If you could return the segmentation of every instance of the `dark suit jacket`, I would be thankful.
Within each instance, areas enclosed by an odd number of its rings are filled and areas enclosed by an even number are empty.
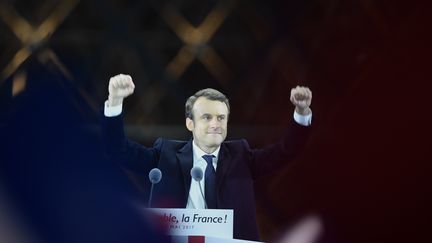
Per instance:
[[[292,121],[285,134],[279,142],[262,149],[251,149],[246,140],[225,141],[221,145],[217,170],[217,204],[219,209],[234,209],[234,239],[259,240],[256,218],[254,190],[254,180],[263,175],[273,172],[293,159],[298,152],[303,147],[311,128],[302,126]],[[127,139],[124,134],[122,115],[116,117],[104,118],[104,132],[108,150],[113,158],[134,171],[147,175],[151,169],[157,167],[162,171],[163,176],[161,182],[154,187],[152,206],[159,207],[186,208],[191,181],[190,171],[193,163],[192,140],[186,141],[175,141],[161,138],[157,139],[153,147],[145,147]],[[146,186],[150,187],[150,182]]]

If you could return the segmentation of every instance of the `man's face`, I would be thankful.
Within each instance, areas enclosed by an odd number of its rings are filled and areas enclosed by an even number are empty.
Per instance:
[[[193,116],[193,120],[186,118],[186,125],[188,129],[193,133],[194,141],[204,152],[211,153],[223,142],[226,137],[227,133],[228,111],[227,105],[223,102],[210,100],[204,97],[199,97],[196,101],[194,105],[192,110]]]

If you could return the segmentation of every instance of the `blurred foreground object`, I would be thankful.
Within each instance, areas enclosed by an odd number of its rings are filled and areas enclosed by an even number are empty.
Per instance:
[[[286,233],[278,243],[317,243],[321,236],[323,232],[323,224],[320,218],[316,215],[308,215],[302,219],[290,229]]]

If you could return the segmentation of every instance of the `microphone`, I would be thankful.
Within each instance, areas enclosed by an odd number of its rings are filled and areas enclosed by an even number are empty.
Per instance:
[[[202,197],[204,200],[205,205],[205,209],[209,208],[207,206],[207,205],[203,192],[200,181],[203,179],[203,172],[201,168],[197,167],[193,167],[190,172],[191,176],[194,180],[198,182],[199,187]]]
[[[149,209],[151,207],[151,203],[152,199],[153,189],[154,185],[160,182],[162,178],[162,172],[157,168],[153,168],[149,173],[149,179],[152,184],[151,186],[149,200],[148,205]]]

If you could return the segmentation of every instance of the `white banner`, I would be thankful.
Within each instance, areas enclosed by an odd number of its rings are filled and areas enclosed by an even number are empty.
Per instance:
[[[233,239],[233,210],[219,209],[189,209],[167,208],[152,208],[147,210],[156,213],[163,224],[167,225],[169,235],[178,236],[191,236],[195,235],[202,236],[210,236],[229,239]]]

